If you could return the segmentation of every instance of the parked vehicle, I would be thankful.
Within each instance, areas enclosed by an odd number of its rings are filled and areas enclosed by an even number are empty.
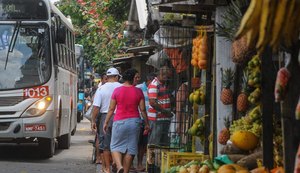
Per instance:
[[[67,149],[70,147],[71,134],[75,134],[77,122],[76,111],[77,113],[77,75],[75,55],[75,43],[74,32],[72,24],[49,0],[1,0],[0,23],[0,103],[0,142],[9,143],[20,143],[27,142],[38,143],[39,149],[42,157],[52,157],[55,151],[56,141],[58,142],[58,148]]]

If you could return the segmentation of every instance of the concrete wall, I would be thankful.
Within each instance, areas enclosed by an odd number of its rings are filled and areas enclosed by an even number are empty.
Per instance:
[[[216,103],[217,109],[216,107],[217,115],[217,135],[222,128],[224,128],[224,122],[223,120],[225,116],[233,114],[232,113],[232,105],[223,105],[223,104],[220,100],[220,96],[222,83],[222,79],[221,81],[222,76],[221,69],[225,69],[231,67],[234,71],[234,64],[231,59],[230,55],[231,51],[231,42],[227,41],[222,37],[220,37],[216,36]],[[221,16],[224,12],[226,8],[227,7],[217,7],[216,12],[216,22],[219,23],[223,20]],[[221,146],[218,142],[217,148],[218,154],[219,155],[221,148],[222,150],[222,144]]]

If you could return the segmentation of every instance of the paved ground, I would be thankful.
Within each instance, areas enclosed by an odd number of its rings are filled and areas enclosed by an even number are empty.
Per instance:
[[[39,154],[36,145],[24,145],[0,144],[0,173],[61,173],[95,173],[96,165],[91,163],[92,149],[92,145],[88,143],[88,140],[93,138],[94,135],[91,133],[90,126],[90,122],[86,119],[78,124],[76,134],[71,139],[71,145],[70,149],[66,150],[56,150],[55,154],[52,158],[48,159],[43,159],[39,158]]]
[[[97,166],[96,167],[96,171],[97,173],[101,173],[101,164],[96,164]],[[129,171],[132,173],[145,173],[145,170],[144,172],[133,170]],[[134,165],[136,165],[136,160],[134,160]]]

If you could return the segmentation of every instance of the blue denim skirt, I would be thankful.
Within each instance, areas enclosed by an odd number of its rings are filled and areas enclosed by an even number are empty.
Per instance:
[[[111,142],[110,149],[111,147],[111,152],[119,152],[124,154],[126,153],[132,155],[137,155],[138,151],[138,144],[140,131],[141,119],[139,118],[130,118],[128,119],[121,120],[115,121],[113,122],[112,133]]]

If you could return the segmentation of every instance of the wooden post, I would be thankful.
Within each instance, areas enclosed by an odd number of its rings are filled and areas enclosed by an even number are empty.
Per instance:
[[[263,165],[269,169],[269,170],[273,168],[274,163],[273,165],[274,160],[273,155],[273,120],[274,98],[274,90],[276,75],[276,71],[273,65],[271,49],[267,49],[262,55],[261,59],[262,63],[261,69],[262,79],[261,78],[262,84],[262,116],[263,132],[262,136],[263,142],[262,140],[263,146]]]
[[[211,66],[212,76],[211,94],[211,103],[210,115],[212,118],[211,122],[213,137],[213,158],[217,156],[218,155],[217,148],[218,135],[217,130],[217,123],[216,106],[216,55],[214,52],[212,57],[213,57]],[[214,43],[213,46],[213,50],[216,50],[216,47]],[[216,39],[214,36],[213,43],[217,42],[214,40]]]
[[[241,117],[238,115],[237,106],[237,98],[239,94],[239,89],[240,89],[239,85],[241,76],[240,74],[242,73],[242,68],[238,65],[235,66],[234,74],[233,89],[234,93],[233,91],[233,96],[232,113],[232,120],[236,120],[237,119]]]
[[[206,76],[206,88],[205,107],[205,115],[210,114],[211,112],[211,97],[212,75],[213,49],[214,38],[213,35],[209,34],[208,35],[208,53],[207,57],[208,57],[207,63]],[[212,131],[211,120],[212,120],[211,117],[213,115],[208,115],[210,116],[205,117],[205,137],[204,150],[204,154],[209,154],[209,136]],[[211,152],[210,154],[212,154]]]

